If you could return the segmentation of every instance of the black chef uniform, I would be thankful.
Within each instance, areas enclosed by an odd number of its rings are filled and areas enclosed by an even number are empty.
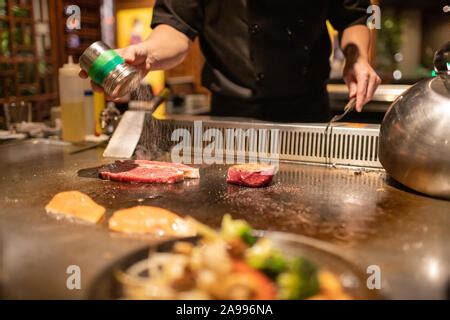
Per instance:
[[[354,24],[365,24],[367,19],[366,11],[371,2],[352,0],[317,0],[313,1],[299,0],[157,0],[153,13],[152,27],[162,24],[170,25],[193,40],[198,36],[206,61],[202,76],[202,84],[212,91],[212,114],[218,116],[252,117],[270,121],[301,122],[320,122],[329,120],[329,106],[326,84],[330,69],[329,60],[331,49],[330,41],[326,26],[327,18],[339,32]]]

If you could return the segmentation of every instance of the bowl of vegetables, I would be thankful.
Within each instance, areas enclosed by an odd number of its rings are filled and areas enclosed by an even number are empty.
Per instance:
[[[307,237],[277,232],[254,231],[245,220],[234,219],[229,215],[224,215],[220,230],[215,230],[189,217],[186,219],[197,228],[198,236],[172,240],[134,252],[115,263],[103,276],[100,284],[95,285],[96,291],[94,297],[117,299],[160,299],[201,300],[213,299],[224,300],[275,300],[320,299],[333,300],[378,298],[364,286],[363,277],[355,267],[344,258],[336,254],[336,247]]]

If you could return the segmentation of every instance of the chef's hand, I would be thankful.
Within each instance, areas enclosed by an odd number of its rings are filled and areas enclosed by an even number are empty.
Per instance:
[[[356,111],[361,112],[364,105],[371,100],[378,86],[381,82],[380,78],[371,66],[366,57],[360,56],[355,59],[347,59],[346,62],[343,73],[343,78],[349,90],[349,98],[352,98],[356,97]]]
[[[157,26],[151,33],[149,38],[138,44],[129,46],[125,48],[116,50],[117,53],[124,58],[127,63],[132,65],[139,71],[142,78],[151,70],[166,70],[174,67],[181,63],[188,53],[189,48],[192,42],[187,36],[171,26],[162,24]],[[99,92],[103,92],[102,88],[96,84],[92,83],[93,90]],[[85,71],[80,71],[80,77],[87,78],[88,76]]]
[[[150,71],[151,67],[148,51],[144,43],[139,43],[141,44],[132,45],[128,47],[121,49],[114,50],[125,60],[126,63],[131,65],[135,67],[140,73],[141,79]],[[92,81],[91,83],[93,90],[100,93],[104,92],[103,88]],[[88,78],[88,74],[82,69],[79,73],[80,78]],[[108,100],[120,101],[122,97],[116,98],[107,96]]]

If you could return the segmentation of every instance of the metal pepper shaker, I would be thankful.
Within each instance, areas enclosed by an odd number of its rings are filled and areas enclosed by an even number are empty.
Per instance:
[[[140,81],[139,72],[133,67],[125,63],[124,59],[121,57],[107,45],[101,41],[97,41],[89,46],[83,53],[79,60],[81,68],[86,71],[93,82],[103,87],[107,95],[114,97],[121,97],[133,91],[138,88]]]

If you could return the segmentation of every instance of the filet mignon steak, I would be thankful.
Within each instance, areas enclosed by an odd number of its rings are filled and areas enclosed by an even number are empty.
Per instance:
[[[107,179],[117,181],[131,182],[148,183],[161,183],[170,184],[182,181],[186,178],[199,178],[199,173],[198,169],[190,167],[186,165],[173,163],[142,160],[126,160],[124,161],[116,161],[115,163],[104,166],[99,169],[99,174],[102,179]]]
[[[250,187],[260,187],[267,186],[271,181],[276,172],[276,167],[272,165],[262,164],[242,164],[240,165],[235,165],[229,168],[227,174],[227,181],[228,183],[240,185]]]

